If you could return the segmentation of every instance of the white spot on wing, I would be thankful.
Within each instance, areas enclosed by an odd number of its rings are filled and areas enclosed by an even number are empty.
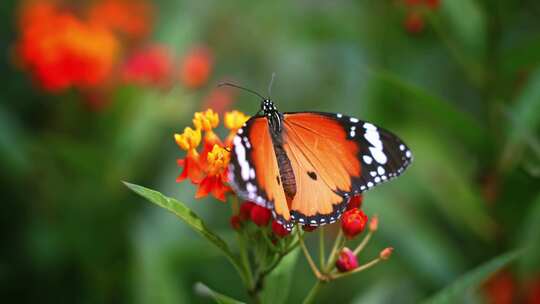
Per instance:
[[[374,147],[370,147],[369,149],[375,160],[380,164],[385,164],[387,161],[387,157],[382,150],[383,149],[378,149]]]
[[[366,164],[370,165],[368,164],[371,164],[373,159],[371,157],[367,155],[363,155],[363,160]]]
[[[354,123],[358,123],[360,121],[356,118],[352,117],[350,118],[350,122]]]
[[[383,175],[385,173],[385,169],[381,166],[380,165],[377,169],[377,171],[379,175]]]

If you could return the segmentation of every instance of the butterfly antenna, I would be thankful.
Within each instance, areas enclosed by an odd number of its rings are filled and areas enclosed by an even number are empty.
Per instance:
[[[271,91],[274,81],[276,74],[274,71],[272,74],[271,80],[268,87],[268,96],[271,97]]]
[[[262,95],[255,91],[235,84],[226,82],[223,82],[218,84],[218,87],[227,86],[238,88],[256,95],[262,99],[266,99],[266,98],[262,96]]]

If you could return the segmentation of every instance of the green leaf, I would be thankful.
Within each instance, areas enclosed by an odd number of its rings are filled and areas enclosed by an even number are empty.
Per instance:
[[[499,256],[465,274],[456,281],[423,303],[434,303],[438,304],[443,303],[459,303],[460,301],[467,293],[475,288],[487,279],[491,275],[519,257],[521,253],[520,251],[513,251]]]
[[[512,111],[508,113],[511,120],[511,127],[508,134],[508,140],[502,158],[502,165],[503,169],[508,169],[520,158],[516,156],[522,150],[524,145],[530,137],[534,138],[536,129],[540,126],[540,102],[540,69],[537,69],[531,76],[527,84],[513,106]]]
[[[232,253],[226,243],[217,235],[211,231],[207,227],[200,217],[196,214],[184,204],[177,200],[166,196],[157,191],[140,186],[132,183],[124,182],[127,187],[136,193],[153,203],[173,213],[191,227],[191,228],[204,237],[209,241],[225,255],[236,269],[246,284],[245,270],[241,267],[239,262]]]
[[[535,273],[540,269],[540,257],[538,253],[540,250],[540,228],[540,196],[539,194],[529,208],[526,216],[523,222],[524,223],[520,234],[520,246],[524,248],[524,255],[520,262],[520,267],[522,272],[527,275]]]
[[[418,86],[404,80],[397,75],[385,70],[378,69],[372,71],[374,78],[381,82],[393,87],[399,91],[408,102],[410,106],[420,113],[424,113],[426,118],[430,118],[435,123],[434,127],[440,127],[453,136],[457,136],[462,140],[466,142],[467,146],[474,147],[476,151],[481,151],[485,149],[485,140],[488,136],[486,130],[468,114],[454,107],[452,103],[428,92],[424,89]]]
[[[298,247],[282,259],[277,267],[267,276],[262,294],[262,303],[277,304],[286,302],[289,292],[294,269],[300,250]]]
[[[245,303],[237,300],[236,300],[230,297],[217,292],[211,289],[207,286],[204,284],[200,282],[199,282],[195,284],[195,288],[196,292],[203,296],[210,297],[214,299],[216,303],[221,304],[240,304]]]

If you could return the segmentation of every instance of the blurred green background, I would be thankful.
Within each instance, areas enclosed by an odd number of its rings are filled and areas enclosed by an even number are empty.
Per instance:
[[[193,185],[174,182],[180,171],[175,160],[184,157],[172,137],[191,123],[192,113],[208,105],[254,114],[259,106],[257,98],[238,92],[224,102],[216,96],[215,85],[224,78],[264,93],[273,71],[277,73],[272,96],[281,111],[315,110],[346,113],[377,124],[398,134],[411,147],[416,160],[404,176],[365,194],[366,213],[380,215],[380,231],[360,261],[366,261],[387,245],[395,247],[393,259],[366,272],[326,286],[318,298],[321,303],[416,303],[446,286],[462,274],[493,257],[516,248],[532,248],[503,272],[505,280],[496,290],[510,293],[511,302],[494,302],[502,297],[488,287],[465,296],[470,303],[517,303],[540,299],[530,295],[540,290],[540,5],[534,0],[521,1],[453,0],[429,1],[386,0],[378,1],[182,1],[164,0],[145,3],[155,12],[147,25],[151,32],[135,42],[120,38],[114,72],[136,50],[152,44],[167,48],[174,58],[167,85],[149,85],[110,80],[101,85],[82,88],[76,85],[52,92],[35,80],[33,69],[22,64],[17,44],[22,34],[20,18],[24,1],[7,0],[0,3],[0,42],[3,55],[0,64],[0,180],[2,184],[0,222],[0,290],[3,303],[211,303],[194,291],[194,284],[201,281],[219,291],[237,298],[245,298],[238,276],[220,254],[170,214],[132,194],[120,182],[124,180],[154,188],[189,205],[224,238],[230,237],[229,206],[211,199],[195,200]],[[178,79],[190,49],[201,46],[211,55],[209,76],[194,87]],[[289,302],[298,304],[315,281],[303,257],[295,267]],[[100,1],[55,1],[56,5],[86,21],[86,9]]]

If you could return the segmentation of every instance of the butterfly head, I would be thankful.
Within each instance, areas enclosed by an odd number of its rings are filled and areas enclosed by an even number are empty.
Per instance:
[[[269,123],[274,134],[278,134],[281,133],[282,127],[282,116],[272,101],[273,100],[267,99],[269,98],[264,98],[261,103],[261,110],[268,120]]]
[[[265,116],[270,117],[274,114],[272,113],[278,112],[278,111],[273,102],[273,101],[267,98],[266,98],[262,100],[261,105],[261,110],[264,114]]]

